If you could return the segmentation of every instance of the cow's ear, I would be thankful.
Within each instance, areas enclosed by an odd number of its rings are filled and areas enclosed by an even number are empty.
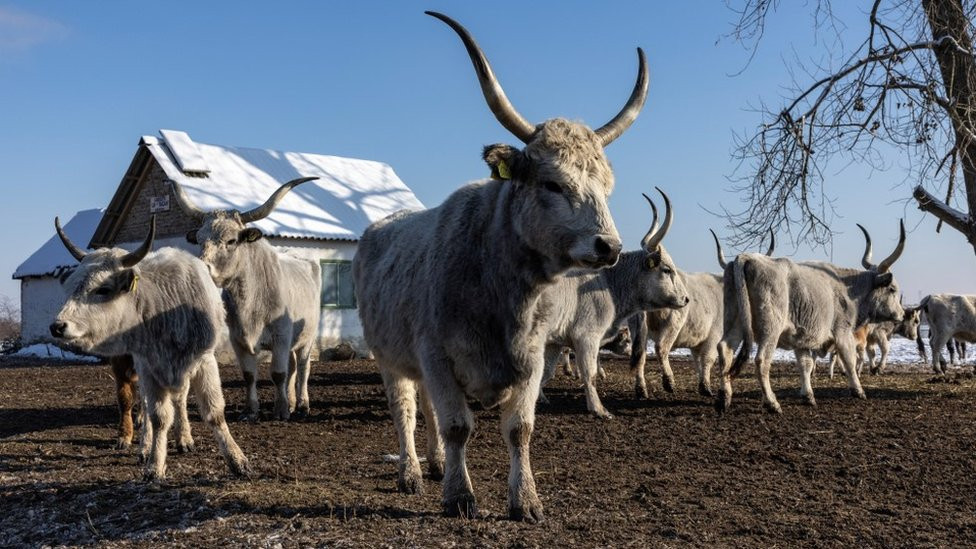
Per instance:
[[[504,144],[495,144],[486,146],[483,150],[483,158],[491,170],[491,179],[509,180],[514,178],[521,179],[525,165],[524,157],[520,151],[514,147]]]
[[[254,242],[260,239],[264,236],[260,229],[252,227],[248,227],[239,232],[238,242]]]
[[[889,286],[893,280],[893,275],[890,271],[885,273],[876,275],[873,282],[874,288],[877,288]]]
[[[645,262],[645,266],[647,270],[651,270],[655,268],[660,265],[661,261],[661,254],[659,250],[652,253],[647,254]]]
[[[197,230],[196,229],[186,232],[186,239],[188,243],[196,245],[199,244],[197,237]]]
[[[136,291],[138,283],[138,276],[134,270],[130,268],[122,271],[115,276],[116,290],[118,294],[122,294]]]

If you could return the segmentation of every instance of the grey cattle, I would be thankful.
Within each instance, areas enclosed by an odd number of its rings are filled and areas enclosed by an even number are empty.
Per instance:
[[[541,292],[573,267],[598,268],[616,263],[622,245],[606,204],[615,180],[602,148],[619,136],[635,119],[646,98],[647,70],[642,51],[638,79],[627,105],[611,122],[594,131],[582,124],[558,118],[532,126],[510,105],[478,45],[461,25],[440,13],[426,12],[450,25],[463,41],[474,64],[488,105],[502,124],[526,145],[523,149],[498,144],[485,147],[483,155],[494,177],[470,184],[452,193],[440,206],[425,211],[400,212],[371,225],[362,235],[352,267],[365,339],[376,356],[400,443],[399,489],[415,493],[423,484],[414,442],[417,384],[422,383],[431,477],[443,476],[443,508],[446,515],[476,516],[477,506],[466,466],[465,449],[473,428],[473,415],[466,399],[475,398],[488,407],[500,406],[501,430],[510,454],[508,502],[510,517],[532,522],[543,518],[529,459],[529,445],[534,423],[534,409],[542,375],[547,311],[542,305]]]
[[[966,342],[976,342],[976,295],[932,294],[922,298],[919,307],[927,318],[929,329],[929,341],[932,354],[932,368],[936,373],[945,375],[947,370],[945,360],[942,355],[941,350],[953,339]],[[921,349],[921,340],[919,336],[919,344]]]
[[[912,340],[917,340],[921,310],[919,306],[912,308],[904,308],[904,316],[901,322],[888,321],[870,324],[866,340],[866,350],[869,367],[872,374],[882,373],[886,368],[891,338],[896,335]],[[879,360],[875,364],[875,346],[880,350]]]
[[[86,253],[68,240],[56,218],[56,229],[66,247],[81,264],[62,284],[69,297],[49,328],[53,336],[88,352],[109,356],[131,355],[148,419],[143,425],[143,457],[147,457],[144,476],[149,481],[165,476],[168,431],[174,420],[173,398],[178,401],[180,449],[189,449],[192,445],[185,409],[185,395],[192,386],[203,421],[211,426],[221,452],[233,474],[244,475],[249,471],[248,462],[231,435],[224,419],[224,403],[214,351],[225,317],[219,290],[214,286],[203,263],[188,253],[171,247],[149,253],[155,230],[155,219],[144,243],[133,252],[112,248]]]
[[[639,311],[658,308],[679,309],[686,306],[689,300],[688,293],[670,256],[661,244],[671,225],[673,215],[669,198],[662,192],[666,205],[665,221],[659,230],[656,226],[656,219],[642,241],[642,249],[622,254],[616,265],[595,272],[583,270],[571,272],[547,288],[542,296],[550,309],[546,353],[546,370],[542,382],[543,388],[554,373],[563,346],[570,347],[575,350],[585,390],[587,409],[599,418],[612,417],[602,404],[596,390],[595,378],[598,368],[598,353],[603,341],[613,337],[618,331],[617,326]]]
[[[648,338],[655,342],[655,354],[662,363],[662,387],[669,393],[674,393],[674,375],[670,365],[670,352],[676,348],[688,348],[697,367],[699,393],[704,396],[712,396],[710,385],[710,371],[717,357],[717,344],[723,333],[723,308],[722,275],[707,273],[687,273],[679,269],[675,272],[686,288],[690,299],[689,306],[678,309],[660,309],[644,311],[631,317],[629,323],[634,340],[631,350],[631,369],[635,376],[635,393],[637,398],[648,398],[648,393],[645,376],[646,351]],[[719,265],[724,269],[727,263],[716,234],[712,232],[716,246]],[[771,230],[769,248],[766,255],[771,255],[775,248],[775,239]]]
[[[781,409],[768,381],[773,352],[777,347],[794,350],[802,375],[801,396],[811,405],[816,404],[810,380],[814,363],[812,353],[825,351],[833,346],[843,362],[852,394],[860,398],[866,398],[856,372],[854,329],[870,322],[901,321],[903,312],[899,299],[898,285],[889,269],[902,253],[905,240],[904,225],[900,222],[900,238],[895,251],[878,265],[866,270],[849,269],[823,262],[796,263],[784,258],[773,259],[757,254],[741,254],[727,266],[724,275],[724,334],[718,348],[723,382],[715,402],[716,409],[721,412],[730,407],[732,395],[731,379],[738,374],[751,353],[754,340],[758,346],[756,368],[766,410],[779,413]],[[741,348],[732,364],[731,353],[741,342]],[[870,239],[868,239],[866,257],[870,258]]]
[[[209,269],[214,282],[224,289],[231,343],[243,375],[247,402],[243,419],[258,420],[257,375],[258,351],[271,350],[271,376],[275,386],[274,418],[286,421],[292,412],[305,416],[309,413],[308,383],[311,356],[317,337],[321,308],[321,268],[317,262],[293,257],[278,252],[264,239],[260,229],[245,226],[269,215],[280,200],[295,186],[318,178],[304,177],[284,183],[261,205],[249,211],[225,210],[203,211],[191,203],[178,184],[174,182],[174,194],[184,210],[201,223],[201,228],[188,232],[187,241],[201,246],[200,256]]]

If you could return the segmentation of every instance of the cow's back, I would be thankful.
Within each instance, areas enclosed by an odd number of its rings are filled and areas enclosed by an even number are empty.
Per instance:
[[[970,342],[976,342],[976,295],[935,294],[930,296],[924,301],[925,311],[928,316],[930,324],[938,324],[942,332],[951,332],[951,336]]]

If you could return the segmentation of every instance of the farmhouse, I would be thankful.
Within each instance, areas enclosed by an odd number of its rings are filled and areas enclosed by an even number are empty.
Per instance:
[[[231,208],[245,211],[264,202],[281,183],[302,176],[316,176],[320,179],[298,186],[285,197],[270,216],[254,223],[275,247],[294,255],[317,260],[322,264],[322,315],[319,330],[320,349],[346,342],[365,352],[352,284],[351,264],[361,232],[371,223],[401,209],[424,208],[410,189],[399,179],[390,166],[379,162],[314,154],[214,145],[195,142],[184,132],[161,129],[159,137],[144,135],[108,207],[78,212],[64,228],[71,239],[80,244],[88,241],[89,249],[110,246],[133,248],[145,237],[151,216],[157,216],[156,247],[177,246],[197,252],[185,239],[186,232],[199,227],[173,197],[173,182],[180,185],[190,200],[201,209]],[[47,327],[63,299],[57,277],[65,269],[76,264],[53,232],[53,212],[51,238],[15,270],[14,278],[21,280],[22,331],[25,342],[47,339]]]

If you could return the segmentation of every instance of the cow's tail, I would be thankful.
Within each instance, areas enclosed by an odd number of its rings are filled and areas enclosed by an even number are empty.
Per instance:
[[[740,258],[733,262],[733,280],[737,304],[739,325],[743,338],[740,348],[733,362],[729,374],[733,378],[738,376],[743,366],[748,359],[753,347],[753,341],[751,305],[744,271],[746,260]]]
[[[919,354],[923,362],[928,362],[927,354],[925,348],[921,333],[921,327],[922,313],[928,318],[928,312],[927,307],[930,296],[925,296],[921,301],[919,305],[920,312],[919,321],[920,321],[918,329],[916,331],[916,341]],[[931,325],[929,329],[931,332]]]

